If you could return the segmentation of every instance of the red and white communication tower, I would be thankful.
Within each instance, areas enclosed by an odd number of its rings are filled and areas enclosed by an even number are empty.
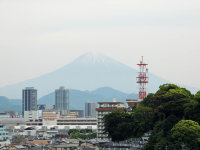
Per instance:
[[[144,63],[143,60],[143,55],[142,58],[142,62],[141,60],[139,64],[136,64],[139,66],[139,70],[137,80],[137,82],[139,86],[139,101],[143,100],[146,96],[147,95],[146,88],[147,90],[148,78],[148,70],[147,65],[149,64]]]

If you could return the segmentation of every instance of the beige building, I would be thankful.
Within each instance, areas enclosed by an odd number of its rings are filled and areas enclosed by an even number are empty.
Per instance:
[[[103,129],[104,129],[103,118],[104,115],[110,113],[115,110],[120,109],[125,109],[124,104],[124,102],[119,102],[113,101],[115,102],[100,102],[98,103],[99,107],[96,109],[97,113],[97,138],[98,140],[107,139],[107,135],[102,133],[104,132]]]
[[[43,120],[43,125],[57,125],[57,119],[61,118],[60,117],[59,113],[58,115],[56,111],[47,110],[42,112]]]
[[[78,116],[78,112],[70,112],[70,114],[68,115],[63,115],[59,117],[61,118],[77,118]]]

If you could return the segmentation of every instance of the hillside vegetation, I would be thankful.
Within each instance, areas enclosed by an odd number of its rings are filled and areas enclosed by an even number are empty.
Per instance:
[[[184,146],[191,150],[196,150],[200,149],[200,125],[199,127],[200,119],[200,90],[194,95],[186,89],[173,84],[165,84],[160,86],[159,90],[155,93],[150,94],[135,108],[134,108],[132,113],[128,113],[120,110],[117,110],[111,113],[104,116],[105,131],[113,141],[121,141],[132,138],[136,138],[141,137],[144,133],[151,132],[147,145],[143,148],[146,150],[150,150],[165,149],[167,145],[168,149],[180,149]]]

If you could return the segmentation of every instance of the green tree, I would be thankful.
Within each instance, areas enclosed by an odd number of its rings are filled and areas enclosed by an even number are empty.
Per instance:
[[[107,132],[110,139],[111,137],[112,141],[121,141],[126,139],[130,137],[131,133],[133,132],[132,130],[134,125],[133,120],[131,115],[121,110],[116,110],[111,113],[108,114],[103,117],[104,127],[104,131],[106,134]]]
[[[196,99],[199,103],[200,101],[200,91],[199,91],[194,95],[194,99]]]
[[[130,136],[133,137],[141,137],[145,132],[149,132],[148,131],[153,129],[153,123],[154,113],[152,108],[151,107],[139,106],[138,107],[134,109],[132,115],[134,126],[133,133],[135,135]]]
[[[198,145],[200,140],[200,127],[198,123],[194,121],[190,120],[180,120],[171,130],[171,136],[175,143],[184,144],[190,149],[193,150],[197,150],[199,149]]]
[[[70,135],[70,139],[71,138],[79,139],[77,138],[85,140],[86,139],[92,139],[96,138],[96,133],[94,132],[90,129],[79,129],[81,130],[75,129],[70,129],[68,133]]]
[[[161,149],[165,149],[166,144],[167,145],[169,146],[167,147],[172,149],[171,135],[170,132],[171,129],[180,119],[173,115],[170,115],[169,117],[162,121],[157,121],[154,126],[154,128],[149,139],[149,141],[147,145],[146,145],[144,149],[146,150]]]

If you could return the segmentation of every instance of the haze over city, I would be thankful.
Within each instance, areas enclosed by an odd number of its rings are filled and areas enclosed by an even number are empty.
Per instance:
[[[200,23],[200,2],[197,0],[190,1],[182,0],[170,0],[166,1],[154,0],[150,1],[146,0],[138,1],[107,0],[97,1],[88,0],[82,1],[81,0],[69,1],[62,0],[56,1],[48,0],[50,1],[27,1],[23,0],[17,1],[9,1],[1,0],[0,3],[0,62],[1,73],[0,84],[1,87],[43,75],[67,64],[79,56],[89,51],[98,51],[127,65],[133,68],[137,68],[137,64],[141,56],[144,56],[146,62],[150,64],[149,67],[150,72],[170,81],[187,85],[193,87],[200,87],[200,73],[198,69],[200,66],[199,57],[200,53],[199,49]]]

